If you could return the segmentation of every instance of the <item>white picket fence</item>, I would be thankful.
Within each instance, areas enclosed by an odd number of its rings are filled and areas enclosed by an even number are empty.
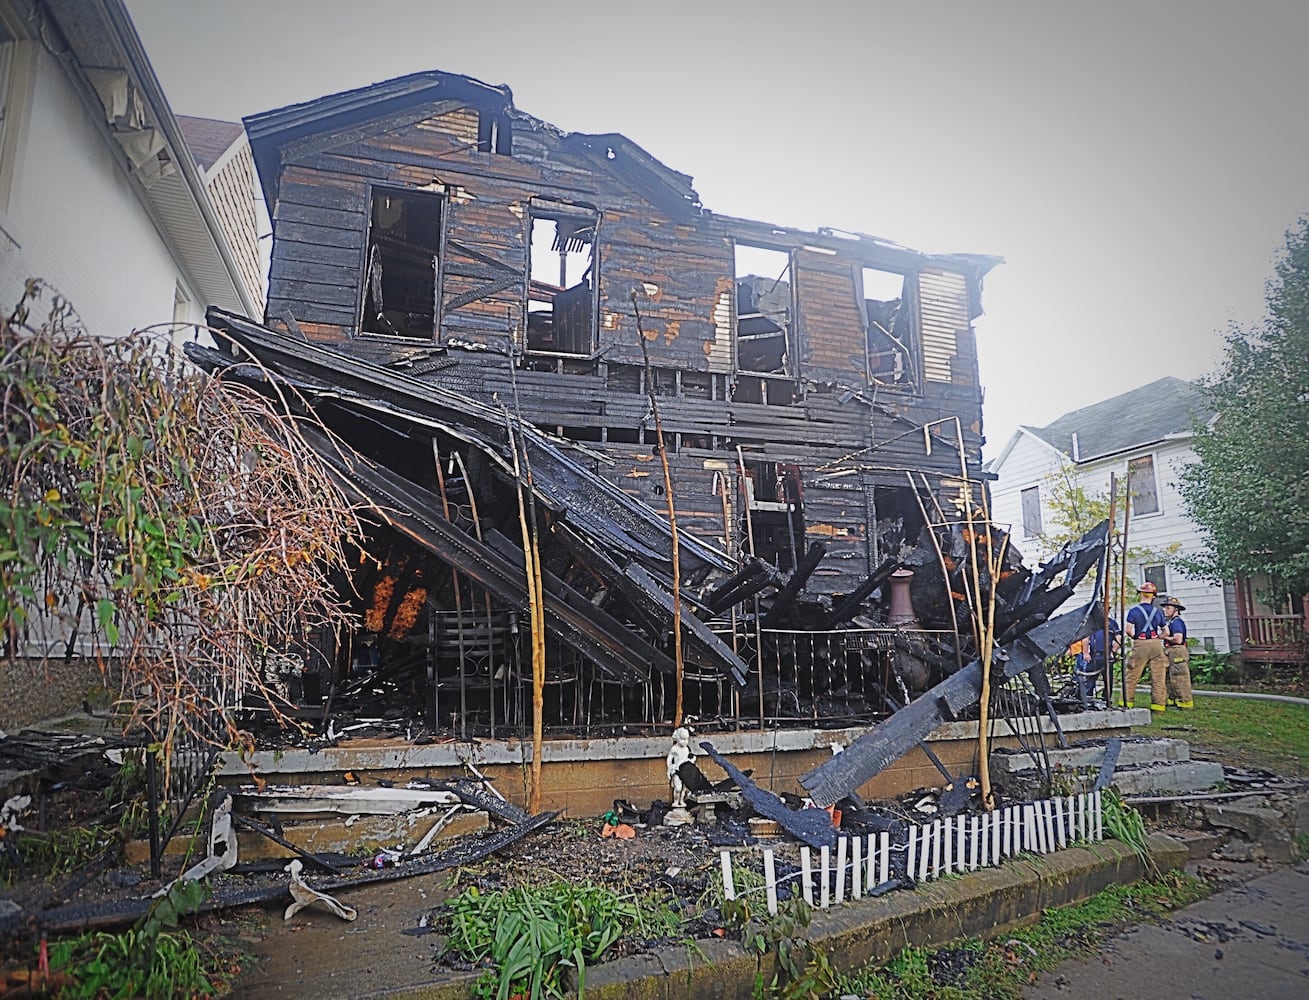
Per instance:
[[[810,846],[800,847],[800,871],[781,880],[800,878],[802,896],[811,907],[827,908],[848,899],[857,900],[889,881],[900,866],[892,864],[892,854],[904,854],[904,870],[912,881],[922,882],[945,875],[998,866],[1006,858],[1022,852],[1046,854],[1078,842],[1103,841],[1102,793],[1096,791],[1058,798],[1010,805],[985,813],[953,816],[920,825],[909,825],[906,843],[892,844],[889,831],[858,837],[838,837],[833,866],[830,847],[820,848],[816,869]],[[778,885],[772,848],[762,851],[768,913],[776,914]],[[720,857],[725,898],[737,898],[730,851],[722,850]]]

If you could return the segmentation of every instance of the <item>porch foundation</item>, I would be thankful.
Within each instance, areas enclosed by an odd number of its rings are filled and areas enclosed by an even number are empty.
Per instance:
[[[228,785],[250,780],[251,773],[276,784],[340,783],[343,773],[350,770],[366,785],[382,780],[403,781],[420,777],[438,779],[464,775],[467,763],[476,767],[506,798],[525,806],[527,773],[532,751],[530,742],[515,739],[417,744],[395,738],[362,738],[319,750],[302,748],[258,751],[243,758],[231,752],[223,756],[218,778]],[[572,816],[595,816],[610,810],[615,799],[624,799],[640,807],[671,795],[665,772],[668,736],[589,739],[550,739],[542,745],[542,809],[559,809]],[[864,726],[839,729],[802,729],[694,734],[692,744],[709,779],[720,779],[719,769],[698,750],[700,741],[708,741],[742,770],[753,769],[753,780],[772,791],[803,794],[797,778],[873,728]],[[921,748],[917,747],[857,790],[865,799],[883,799],[943,783],[943,778]],[[1125,736],[1151,722],[1147,709],[1080,712],[1060,717],[1060,726],[1071,741]],[[932,750],[953,774],[976,772],[978,722],[944,723],[926,739]],[[1002,724],[993,731],[992,746],[1018,748],[1017,737]],[[1041,732],[1048,745],[1058,740],[1050,719],[1041,719]]]

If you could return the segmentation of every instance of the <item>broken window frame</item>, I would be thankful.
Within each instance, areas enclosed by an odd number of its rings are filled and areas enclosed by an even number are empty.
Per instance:
[[[370,183],[367,187],[367,225],[363,251],[362,280],[360,284],[358,314],[358,329],[361,337],[394,340],[410,343],[437,340],[441,325],[441,293],[448,204],[444,194],[390,184]],[[384,253],[375,240],[377,198],[393,194],[415,203],[429,201],[437,208],[436,246],[433,250],[431,302],[432,324],[430,331],[418,332],[401,332],[388,320],[384,321],[390,329],[379,329],[381,322],[377,316],[369,318],[370,304],[376,291],[381,290],[383,308],[380,312],[384,318],[387,301],[384,283],[388,265]]]
[[[600,256],[599,239],[603,215],[598,207],[590,204],[535,198],[529,202],[526,217],[526,270],[524,288],[523,349],[530,355],[564,358],[593,358],[599,348],[599,284]],[[533,243],[535,225],[538,220],[554,222],[556,234],[554,246],[558,245],[558,225],[561,221],[591,223],[590,258],[573,286],[567,286],[567,270],[563,276],[565,286],[554,297],[566,294],[581,286],[589,274],[590,284],[589,345],[583,350],[563,350],[533,346],[533,333],[531,327],[532,305],[545,300],[534,297],[533,285],[540,280],[533,277],[534,264]],[[552,335],[553,331],[554,300],[550,299]],[[561,251],[551,250],[557,257]],[[580,234],[585,228],[574,231]]]
[[[1149,516],[1162,514],[1163,510],[1159,494],[1155,457],[1153,453],[1128,459],[1128,474],[1132,490],[1131,502],[1133,516]],[[1142,483],[1147,483],[1147,489],[1140,489]],[[1148,469],[1148,480],[1143,475]]]
[[[742,534],[751,539],[752,555],[785,571],[795,568],[806,547],[806,527],[803,488],[803,472],[797,464],[777,462],[746,454],[742,459],[744,474],[741,489],[745,499],[745,514],[750,520],[750,526]],[[786,534],[786,543],[765,544],[765,539],[784,530]]]
[[[508,156],[512,154],[512,124],[510,118],[504,111],[487,108],[477,108],[478,132],[477,148],[479,152]]]
[[[866,261],[860,261],[858,275],[858,293],[863,306],[867,340],[867,381],[885,390],[917,394],[921,393],[923,367],[921,313],[918,302],[919,288],[916,272],[900,270]],[[874,301],[886,303],[891,300],[875,299],[870,296],[868,286],[868,275],[870,271],[882,274],[898,276],[901,280],[899,303],[894,312],[889,331],[869,314],[868,303]],[[874,324],[878,327],[879,336],[890,341],[893,349],[897,349],[902,360],[901,376],[888,380],[879,375],[873,360],[887,352],[873,351]]]
[[[774,245],[732,236],[734,294],[732,298],[732,343],[733,371],[738,376],[769,378],[795,378],[795,318],[797,314],[794,247]],[[741,247],[785,255],[786,265],[779,275],[774,275],[774,286],[784,280],[788,286],[786,323],[782,325],[762,312],[744,314],[740,313],[740,281],[752,274],[739,274],[738,251]],[[761,370],[743,367],[740,348],[743,336],[751,337],[778,336],[782,338],[781,366],[775,369]],[[741,319],[757,317],[781,327],[779,334],[762,333],[742,335],[741,330]],[[767,279],[769,275],[752,275]]]

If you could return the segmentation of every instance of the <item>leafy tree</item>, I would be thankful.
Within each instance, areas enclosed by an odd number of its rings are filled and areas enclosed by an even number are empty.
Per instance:
[[[1181,472],[1180,490],[1188,512],[1208,541],[1208,550],[1184,561],[1186,571],[1214,581],[1231,580],[1237,574],[1265,573],[1279,586],[1300,594],[1309,591],[1309,218],[1302,218],[1290,232],[1265,291],[1266,317],[1246,331],[1233,325],[1227,332],[1225,354],[1219,369],[1200,383],[1217,414],[1211,424],[1197,428],[1193,446],[1199,460]]]

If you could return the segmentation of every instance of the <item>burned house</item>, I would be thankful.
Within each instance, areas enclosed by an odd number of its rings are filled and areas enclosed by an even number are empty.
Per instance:
[[[254,116],[245,121],[275,231],[265,323],[211,310],[210,322],[276,376],[291,383],[356,457],[339,463],[342,479],[386,512],[353,588],[363,629],[308,665],[300,694],[313,700],[363,691],[377,678],[413,671],[412,695],[432,724],[462,729],[522,725],[529,663],[525,553],[538,544],[547,624],[546,724],[563,728],[670,721],[674,607],[680,601],[686,710],[705,720],[865,720],[882,716],[971,655],[955,634],[962,594],[942,580],[956,568],[959,510],[980,476],[981,402],[974,331],[983,279],[998,257],[924,254],[868,236],[827,229],[811,232],[719,215],[701,205],[690,181],[620,134],[568,134],[515,108],[509,89],[447,72],[424,72]],[[899,568],[914,599],[892,623],[890,575]],[[201,361],[234,370],[235,348]]]

